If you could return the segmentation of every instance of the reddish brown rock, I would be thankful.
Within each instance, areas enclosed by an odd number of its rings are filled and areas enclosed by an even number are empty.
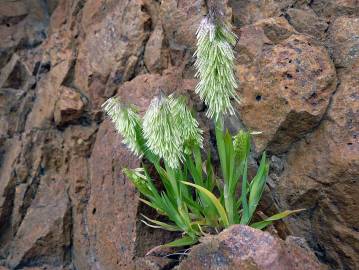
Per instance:
[[[264,201],[265,207],[278,200],[284,208],[309,207],[293,222],[288,222],[290,231],[305,236],[320,257],[334,269],[357,269],[356,206],[356,164],[348,149],[357,149],[346,133],[355,123],[356,109],[345,95],[335,95],[335,108],[331,107],[328,120],[322,120],[322,116],[335,87],[335,78],[327,50],[338,67],[345,67],[346,71],[337,70],[344,85],[339,89],[355,88],[357,83],[350,67],[356,62],[356,19],[359,15],[357,0],[307,0],[233,1],[173,0],[165,1],[143,0],[128,1],[64,0],[0,1],[0,264],[12,269],[14,264],[19,269],[130,269],[134,267],[171,268],[167,260],[152,257],[141,258],[150,248],[174,238],[160,230],[154,230],[138,223],[137,213],[149,210],[136,207],[139,202],[132,186],[126,182],[120,171],[123,166],[138,164],[121,143],[119,135],[115,134],[110,123],[103,122],[100,106],[106,98],[117,94],[127,102],[135,103],[144,112],[150,100],[161,88],[167,93],[175,91],[187,93],[195,107],[206,135],[211,126],[203,115],[205,109],[193,92],[196,83],[192,55],[196,45],[195,32],[208,7],[219,4],[224,11],[225,19],[232,20],[242,29],[233,29],[242,36],[236,49],[242,99],[243,121],[251,129],[265,131],[255,143],[275,152],[291,151],[288,160],[286,153],[273,157],[270,187],[266,193],[272,202]],[[308,34],[321,40],[327,35],[326,48],[303,36]],[[63,94],[63,88],[75,93],[75,99]],[[322,34],[326,23],[332,25],[327,33]],[[355,91],[347,91],[348,96],[356,98]],[[281,162],[286,161],[283,177]],[[299,144],[292,145],[298,139],[306,140]],[[206,149],[214,149],[213,145],[206,143]],[[301,170],[310,172],[308,178]],[[264,94],[256,99],[259,90]],[[278,184],[277,194],[272,194]],[[336,127],[337,121],[343,131]],[[62,116],[61,112],[72,112]]]
[[[330,38],[331,42],[330,45],[332,52],[335,64],[339,67],[350,67],[354,62],[358,61],[359,57],[359,38],[358,40],[359,32],[359,18],[339,17],[334,22],[330,29]]]
[[[359,174],[358,170],[359,142],[358,138],[359,130],[359,112],[357,87],[359,82],[359,69],[357,64],[351,72],[343,71],[339,73],[341,83],[334,96],[327,116],[316,131],[298,144],[290,151],[283,175],[280,178],[277,192],[284,208],[304,208],[308,210],[297,216],[292,218],[289,223],[292,232],[297,235],[301,235],[308,239],[311,246],[317,250],[317,254],[330,264],[333,269],[357,269],[359,265],[358,255],[359,249],[358,227],[359,217],[357,213],[359,186],[358,182]]]
[[[276,44],[286,39],[292,35],[295,31],[293,27],[289,25],[286,19],[282,18],[271,18],[269,19],[262,20],[254,24],[243,27],[240,29],[239,40],[236,49],[237,53],[236,57],[239,63],[245,65],[249,65],[258,60],[261,56],[263,50],[266,45],[271,44]]]
[[[261,30],[256,27],[247,34],[240,38],[239,46],[240,52],[238,56],[239,62],[236,67],[236,72],[240,82],[239,91],[241,101],[238,107],[240,117],[243,122],[250,130],[263,132],[253,138],[257,151],[261,151],[266,148],[274,153],[285,152],[293,142],[301,138],[306,133],[319,124],[327,108],[330,98],[336,87],[336,76],[334,67],[325,48],[316,44],[308,37],[301,35],[293,35],[277,44],[269,39]],[[255,43],[254,49],[250,41],[257,35],[260,41]],[[268,47],[267,43],[274,44]]]
[[[247,226],[236,225],[225,230],[217,236],[206,240],[202,243],[192,248],[189,257],[179,264],[178,270],[185,270],[189,269],[198,270],[213,270],[217,269],[230,270],[238,269],[259,270],[296,270],[303,269],[307,270],[316,269],[325,269],[310,252],[295,245],[288,243],[265,232],[251,228]]]
[[[144,49],[144,43],[149,37],[152,22],[151,17],[147,14],[144,2],[142,0],[132,1],[125,5],[121,2],[116,1],[112,1],[108,4],[97,1],[90,1],[86,2],[83,8],[82,23],[84,27],[86,36],[79,45],[76,65],[75,70],[74,85],[86,93],[93,102],[94,107],[98,108],[105,100],[100,98],[104,95],[106,81],[112,70],[116,71],[116,81],[117,85],[130,79],[133,75],[135,69],[139,61],[139,57]]]
[[[0,145],[1,152],[3,153],[1,159],[1,170],[2,172],[0,176],[0,230],[4,230],[5,227],[10,223],[10,219],[12,212],[11,206],[12,206],[15,194],[15,182],[16,180],[12,169],[14,166],[19,155],[20,155],[21,149],[20,138],[14,138],[6,141]]]
[[[135,262],[135,270],[155,270],[170,269],[176,264],[174,261],[164,257],[147,256],[137,259]]]
[[[229,4],[232,8],[233,15],[233,19],[236,26],[242,26],[255,23],[259,20],[273,17],[277,17],[281,15],[285,9],[291,6],[295,1],[293,0],[248,0],[228,0]]]
[[[194,50],[196,42],[196,36],[195,34],[200,22],[205,14],[206,11],[204,5],[204,1],[200,0],[190,0],[180,1],[171,0],[161,2],[160,10],[164,32],[168,40],[172,55],[172,58],[178,58],[182,60],[183,54],[185,49],[190,49]]]
[[[359,6],[357,0],[313,0],[310,4],[311,8],[318,14],[329,19],[332,19],[338,16],[349,15],[354,15],[358,16],[359,14]]]
[[[39,0],[30,0],[28,1],[2,1],[0,8],[0,35],[1,43],[0,48],[3,50],[13,48],[23,48],[36,47],[46,38],[47,22],[49,14],[45,6]]]
[[[150,37],[146,45],[144,57],[144,62],[147,68],[151,73],[155,73],[160,71],[162,69],[167,67],[168,63],[168,56],[166,52],[166,50],[163,50],[164,44],[164,35],[163,31],[162,26],[161,24],[157,24],[155,28]]]
[[[24,89],[26,89],[27,88],[26,83],[30,82],[29,81],[30,76],[30,72],[26,66],[21,62],[18,55],[14,53],[11,59],[6,65],[6,66],[2,68],[0,75],[0,88]]]
[[[314,11],[310,8],[306,9],[301,9],[292,8],[288,9],[286,14],[290,24],[295,28],[298,32],[303,33],[310,35],[314,38],[321,40],[324,40],[326,36],[326,31],[328,28],[328,24],[324,18],[318,17]]]
[[[35,201],[33,202],[19,228],[14,239],[9,248],[10,255],[8,259],[9,265],[13,268],[23,265],[31,265],[35,263],[39,265],[43,264],[58,265],[62,265],[66,256],[68,256],[67,251],[70,245],[70,205],[64,187],[64,183],[46,183],[43,181],[39,188]]]
[[[85,105],[81,98],[81,95],[73,89],[63,86],[59,88],[60,96],[56,102],[54,112],[54,119],[56,124],[60,126],[66,124],[70,123],[74,123],[81,115],[84,109]]]

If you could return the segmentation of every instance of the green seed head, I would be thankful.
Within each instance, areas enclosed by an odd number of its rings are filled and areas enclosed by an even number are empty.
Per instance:
[[[237,85],[234,73],[234,58],[233,47],[236,42],[236,36],[230,29],[230,27],[223,23],[215,23],[215,21],[211,16],[207,16],[202,21],[197,32],[197,49],[195,53],[196,59],[195,65],[198,71],[196,75],[200,80],[196,88],[196,92],[208,107],[207,116],[216,120],[222,115],[229,114],[233,114],[234,110],[231,104],[231,98],[237,99],[236,91]]]
[[[143,125],[144,135],[148,148],[155,154],[166,161],[169,166],[173,168],[178,168],[183,159],[184,147],[189,143],[195,143],[202,146],[202,132],[198,126],[198,122],[194,119],[192,115],[181,98],[174,98],[174,96],[165,97],[163,94],[153,99],[144,117]]]
[[[141,128],[141,121],[138,115],[133,109],[122,104],[118,98],[109,98],[102,106],[103,110],[107,113],[110,118],[115,125],[116,130],[121,134],[123,138],[123,142],[129,147],[129,149],[137,155],[140,156],[143,154],[140,146],[137,140],[137,132],[140,132]]]

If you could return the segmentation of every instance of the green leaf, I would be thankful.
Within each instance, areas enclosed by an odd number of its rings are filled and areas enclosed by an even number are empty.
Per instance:
[[[173,232],[177,231],[181,231],[181,228],[178,227],[174,225],[169,224],[156,220],[151,219],[142,214],[140,215],[145,218],[148,221],[156,225],[150,224],[143,220],[141,221],[145,224],[151,227],[156,228],[160,228],[169,231],[173,231]]]
[[[223,135],[223,125],[222,120],[223,119],[216,121],[215,126],[215,130],[217,147],[220,160],[221,168],[224,180],[226,182],[228,178],[227,173],[227,169],[226,171],[227,166],[226,155],[226,150]]]
[[[216,208],[218,212],[225,227],[229,227],[229,223],[227,215],[225,210],[218,199],[215,196],[215,195],[206,189],[202,187],[192,183],[183,181],[184,184],[194,187],[197,189],[206,196],[207,196]]]
[[[174,247],[189,246],[197,243],[198,242],[198,238],[197,237],[193,238],[189,236],[185,236],[181,238],[168,243],[163,246],[172,247]]]
[[[234,151],[232,137],[227,129],[224,136],[224,142],[226,150],[227,173],[228,179],[228,185],[231,186],[231,181],[233,177],[234,160],[235,154],[234,156]]]
[[[241,194],[243,211],[241,219],[240,224],[248,224],[249,220],[250,220],[249,213],[249,209],[247,199],[247,160],[245,160],[244,163],[243,172],[242,183],[242,187]]]
[[[266,181],[267,176],[269,168],[269,165],[266,160],[266,153],[264,152],[262,156],[261,162],[256,175],[252,181],[250,186],[249,203],[249,218],[251,218],[255,211],[263,193],[265,187]]]
[[[211,155],[209,151],[206,163],[206,174],[207,176],[205,186],[209,191],[212,191],[215,185],[215,178],[213,166],[211,162]]]
[[[263,229],[269,225],[272,224],[273,221],[276,221],[284,218],[294,214],[306,210],[304,209],[298,209],[296,210],[287,210],[280,213],[274,215],[262,221],[251,224],[250,226],[257,229]]]
[[[197,173],[199,178],[202,179],[202,163],[200,147],[197,145],[193,147],[193,153],[195,161]]]

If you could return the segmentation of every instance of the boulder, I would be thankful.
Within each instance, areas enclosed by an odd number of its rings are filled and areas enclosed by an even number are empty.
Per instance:
[[[214,270],[218,269],[227,270],[241,269],[256,270],[296,270],[327,269],[321,265],[312,253],[300,247],[289,242],[286,242],[265,232],[247,226],[239,225],[235,225],[220,233],[218,236],[210,237],[206,239],[200,244],[193,247],[188,257],[178,265],[178,270],[185,270],[189,269],[198,270]]]
[[[359,14],[359,6],[356,0],[315,0],[311,1],[307,1],[309,2],[312,9],[320,16],[328,19],[331,20],[335,19],[337,17],[345,15],[358,16]]]
[[[310,246],[316,250],[318,256],[331,265],[332,269],[357,269],[359,265],[358,255],[359,249],[358,226],[359,218],[357,212],[359,185],[358,181],[359,177],[359,143],[358,139],[359,127],[359,111],[358,100],[359,68],[357,64],[350,72],[343,70],[339,73],[340,84],[334,96],[327,115],[316,130],[299,143],[295,144],[290,152],[286,161],[284,171],[279,180],[277,190],[277,196],[283,207],[289,209],[304,208],[308,210],[287,220],[292,234],[304,236],[309,241]]]
[[[337,67],[350,67],[353,63],[358,61],[359,57],[359,18],[343,17],[338,17],[333,23],[330,28],[330,46],[334,61]]]
[[[297,1],[293,0],[247,0],[228,0],[229,4],[232,8],[234,24],[240,27],[251,24],[263,19],[267,19],[273,17],[278,17],[283,14],[283,10],[284,10],[293,5]]]
[[[291,8],[287,10],[286,17],[291,25],[295,28],[298,32],[303,33],[310,35],[314,38],[321,40],[325,40],[326,36],[326,31],[329,25],[325,19],[320,17],[311,9],[303,9]]]
[[[246,127],[253,131],[263,132],[254,138],[256,152],[266,149],[275,154],[286,152],[292,143],[300,139],[319,124],[328,106],[331,96],[336,88],[336,74],[334,66],[325,48],[304,35],[292,34],[294,30],[280,20],[275,20],[270,23],[266,20],[258,22],[253,26],[244,27],[241,32],[240,40],[237,46],[239,50],[237,57],[236,73],[240,82],[238,91],[241,101],[237,106],[240,118]]]

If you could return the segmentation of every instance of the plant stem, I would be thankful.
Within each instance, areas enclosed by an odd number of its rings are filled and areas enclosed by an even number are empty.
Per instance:
[[[215,132],[218,152],[220,160],[222,174],[224,182],[224,190],[223,188],[224,202],[225,208],[228,216],[229,224],[233,224],[234,223],[233,216],[233,201],[231,197],[229,185],[228,173],[229,163],[228,165],[229,159],[227,162],[226,152],[226,148],[223,133],[223,118],[219,118],[215,123]]]

